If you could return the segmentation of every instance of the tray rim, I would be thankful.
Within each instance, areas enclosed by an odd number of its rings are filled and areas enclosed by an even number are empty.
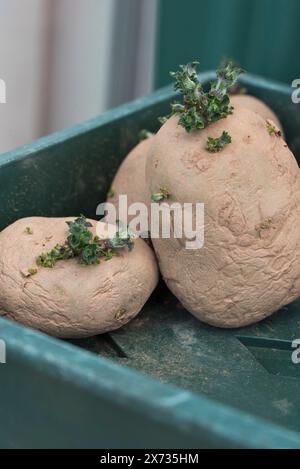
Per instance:
[[[16,148],[10,151],[0,154],[0,168],[15,163],[50,147],[54,147],[89,131],[96,129],[101,126],[106,125],[139,111],[158,103],[175,98],[179,94],[173,90],[172,84],[144,96],[107,111],[102,114],[65,129],[46,135],[28,144]],[[246,85],[255,82],[255,86],[262,88],[268,87],[268,88],[286,95],[291,94],[292,88],[288,85],[275,80],[265,78],[252,74],[247,74],[238,81],[242,84]],[[204,83],[215,77],[215,71],[209,71],[199,74],[200,81]]]
[[[201,436],[203,431],[217,442],[223,441],[227,447],[246,448],[300,448],[300,437],[299,433],[221,403],[215,401],[201,394],[196,394],[173,385],[161,383],[155,379],[126,365],[122,365],[102,356],[97,356],[90,352],[71,344],[0,317],[0,332],[6,343],[8,364],[10,356],[14,360],[26,362],[33,369],[62,381],[71,382],[85,391],[107,400],[130,409],[134,413],[138,412],[156,421],[173,426],[186,434],[199,434],[199,444],[201,448]]]

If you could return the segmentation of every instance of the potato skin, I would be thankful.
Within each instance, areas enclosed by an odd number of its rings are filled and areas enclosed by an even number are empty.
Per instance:
[[[266,120],[270,120],[273,121],[283,134],[283,129],[279,119],[272,109],[262,101],[255,97],[248,95],[235,95],[230,97],[230,101],[232,106],[236,109],[241,108],[245,108],[254,111],[252,112],[257,112],[260,116]]]
[[[186,239],[152,239],[163,277],[169,287],[186,308],[199,319],[212,325],[223,327],[239,327],[254,323],[268,316],[300,295],[300,174],[297,162],[282,138],[268,133],[264,119],[250,110],[241,108],[225,119],[220,120],[206,129],[188,134],[178,123],[178,116],[173,116],[159,131],[148,157],[146,175],[152,194],[160,187],[167,187],[172,195],[168,202],[201,202],[205,204],[205,234],[204,247],[197,250],[186,250],[185,245]],[[218,153],[210,153],[205,149],[208,136],[219,137],[224,129],[232,136],[232,143],[227,145]],[[270,229],[258,231],[261,225],[268,218],[273,220]]]
[[[114,196],[108,197],[107,201],[118,206],[118,198],[120,194],[127,194],[128,200],[127,198],[128,207],[132,204],[138,202],[145,203],[148,207],[149,203],[149,197],[146,191],[145,176],[145,169],[147,156],[154,140],[154,136],[150,137],[141,141],[127,156],[121,165],[112,183],[113,195]],[[128,216],[128,221],[129,221],[135,216]]]
[[[65,241],[68,233],[68,228],[65,222],[75,218],[48,218],[34,217],[19,220],[0,233],[0,314],[29,326],[58,337],[71,338],[92,336],[119,328],[138,314],[157,284],[158,273],[153,251],[140,239],[136,239],[133,251],[129,253],[126,248],[120,250],[118,255],[109,261],[102,261],[100,265],[91,266],[81,265],[76,258],[58,262],[53,269],[37,267],[35,260],[38,255]],[[26,277],[29,268],[38,268],[38,274]],[[33,235],[24,233],[27,226],[33,230]],[[97,222],[90,220],[94,228]]]

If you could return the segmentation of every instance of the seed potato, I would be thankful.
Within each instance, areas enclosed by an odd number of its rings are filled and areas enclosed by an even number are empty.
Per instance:
[[[138,314],[157,284],[158,274],[156,262],[152,251],[142,239],[136,239],[132,253],[125,248],[118,249],[118,254],[109,261],[101,261],[100,265],[89,266],[80,264],[76,258],[58,262],[52,269],[36,266],[36,259],[42,252],[51,250],[55,245],[64,243],[68,234],[67,220],[74,220],[70,218],[49,218],[33,217],[19,220],[0,233],[0,315],[4,315],[23,324],[58,337],[71,338],[92,336],[119,328]],[[96,221],[89,220],[93,226],[92,230],[95,234]]]
[[[150,193],[155,193],[161,187],[166,187],[171,195],[165,202],[170,204],[174,202],[200,202],[205,204],[205,232],[204,247],[196,250],[186,250],[186,239],[152,239],[163,277],[169,287],[186,308],[199,319],[212,325],[229,328],[244,326],[261,320],[300,296],[300,173],[296,160],[280,135],[270,134],[266,126],[266,121],[258,114],[245,108],[237,108],[232,115],[220,120],[200,131],[187,132],[178,124],[178,114],[171,117],[158,132],[149,153],[146,171],[146,179],[149,183]],[[209,136],[217,138],[226,130],[233,140],[218,153],[209,153],[206,149],[206,143]]]

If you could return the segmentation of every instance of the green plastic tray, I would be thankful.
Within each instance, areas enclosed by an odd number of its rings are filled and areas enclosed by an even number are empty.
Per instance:
[[[300,302],[295,302],[258,325],[236,330],[223,330],[210,327],[195,320],[161,284],[139,316],[124,328],[111,334],[70,342],[58,340],[0,317],[0,337],[7,343],[7,363],[0,366],[0,447],[57,447],[140,448],[285,447],[300,448],[300,366],[291,362],[291,340],[300,337]],[[32,215],[61,216],[85,214],[94,218],[97,204],[104,200],[114,174],[123,158],[136,143],[140,129],[157,130],[157,116],[165,114],[174,95],[169,87],[68,130],[51,135],[0,157],[0,230],[18,218]],[[242,81],[250,93],[261,98],[277,112],[283,123],[287,139],[296,156],[300,157],[300,107],[291,103],[291,91],[289,87],[253,76],[246,76]],[[199,76],[205,84],[212,76],[211,72]]]

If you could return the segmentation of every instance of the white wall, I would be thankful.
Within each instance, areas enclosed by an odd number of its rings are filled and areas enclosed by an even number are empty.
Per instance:
[[[149,92],[153,86],[156,22],[157,0],[115,0],[115,8],[114,31],[112,45],[112,55],[113,59],[110,73],[111,77],[111,83],[109,101],[109,106],[114,106],[124,102],[143,95]]]
[[[5,80],[7,104],[0,104],[0,153],[4,151],[30,141],[40,135],[41,130],[40,123],[43,99],[42,90],[43,72],[45,60],[44,51],[45,36],[47,28],[47,0],[0,0],[0,78]]]
[[[154,49],[157,0],[0,0],[0,78],[5,80],[7,88],[7,104],[0,104],[0,152],[6,151],[53,131],[59,130],[96,115],[113,106],[151,91],[153,81]]]
[[[49,99],[47,131],[53,131],[73,124],[95,115],[108,107],[107,98],[110,82],[109,72],[111,64],[111,52],[113,33],[115,4],[115,0],[51,0],[53,12],[52,29],[52,38],[49,77]]]

